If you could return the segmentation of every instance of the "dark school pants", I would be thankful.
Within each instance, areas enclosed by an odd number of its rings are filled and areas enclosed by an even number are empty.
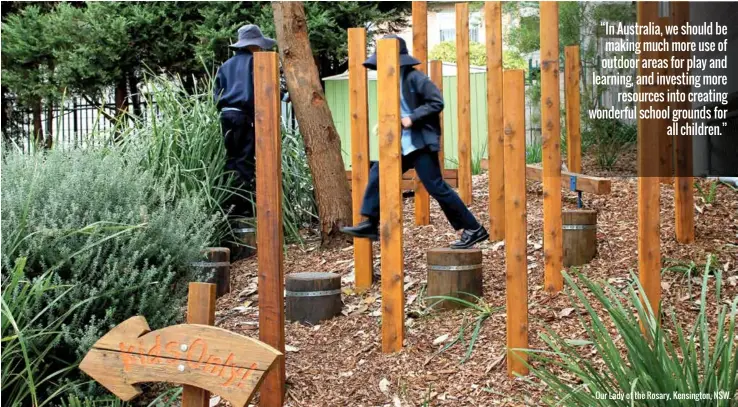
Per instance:
[[[255,187],[255,136],[254,119],[247,112],[227,110],[221,112],[220,119],[226,153],[226,159],[225,170],[236,174],[237,179],[236,186],[244,191],[240,193],[248,196],[253,194]],[[239,196],[233,196],[227,203],[227,208],[231,205],[236,205],[232,214],[249,217],[253,215],[253,207],[249,201]]]
[[[443,180],[438,158],[438,153],[426,148],[422,148],[402,157],[402,173],[406,172],[409,168],[414,168],[417,175],[428,192],[439,204],[447,219],[455,230],[465,229],[476,230],[481,226],[476,219],[453,189]],[[379,220],[380,203],[379,192],[379,163],[374,163],[370,170],[368,184],[364,196],[361,211],[362,215],[367,217],[376,222]]]

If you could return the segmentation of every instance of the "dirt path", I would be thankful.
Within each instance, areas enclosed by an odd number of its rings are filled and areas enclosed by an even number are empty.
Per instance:
[[[423,305],[422,292],[426,277],[425,251],[433,247],[442,247],[456,237],[436,203],[432,202],[432,226],[416,227],[412,222],[413,200],[405,199],[405,261],[407,316],[406,343],[402,352],[390,356],[381,353],[379,284],[363,295],[353,294],[353,258],[351,248],[327,252],[318,250],[314,243],[289,248],[285,260],[285,272],[328,271],[343,275],[345,315],[316,326],[286,325],[288,406],[477,406],[538,405],[542,389],[536,384],[507,378],[504,358],[505,338],[504,308],[486,320],[469,360],[460,365],[468,346],[457,345],[432,358],[444,344],[456,337],[463,320],[475,316],[470,310],[420,316]],[[706,206],[696,191],[696,244],[683,246],[674,240],[673,188],[661,185],[661,224],[662,258],[703,264],[696,272],[700,276],[708,253],[715,253],[724,267],[726,298],[738,296],[738,194],[725,186],[718,187],[715,203]],[[582,270],[587,276],[625,286],[630,278],[629,271],[637,268],[637,220],[636,179],[613,179],[611,196],[585,196],[585,206],[598,210],[598,256]],[[566,294],[551,299],[543,290],[541,184],[528,183],[530,344],[534,348],[544,347],[538,336],[546,326],[571,339],[585,338],[579,321]],[[258,338],[258,316],[256,288],[256,258],[251,258],[235,264],[232,269],[232,293],[218,301],[217,325]],[[662,285],[664,308],[675,307],[682,320],[691,324],[698,310],[695,300],[700,283],[687,284],[688,280],[680,273],[664,272]],[[504,248],[493,241],[478,246],[484,250],[484,299],[492,307],[504,307],[505,297]],[[474,177],[474,203],[470,209],[486,224],[486,174]],[[566,191],[564,208],[575,208],[575,194]],[[378,245],[375,243],[375,271],[379,270]],[[710,306],[718,309],[712,296]],[[447,342],[437,343],[447,335]]]

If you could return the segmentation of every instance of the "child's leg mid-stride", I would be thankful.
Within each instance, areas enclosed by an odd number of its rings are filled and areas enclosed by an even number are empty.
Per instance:
[[[438,161],[438,154],[426,148],[412,152],[402,159],[402,173],[413,167],[421,181],[431,196],[438,201],[445,215],[455,230],[464,230],[461,239],[451,243],[451,248],[468,248],[479,242],[488,238],[487,231],[482,227],[457,195],[443,179]],[[379,208],[379,168],[376,162],[370,170],[369,180],[363,201],[361,213],[368,219],[355,226],[343,228],[343,232],[356,237],[369,238],[373,240],[378,240]]]
[[[379,163],[375,161],[370,170],[369,177],[362,203],[361,214],[368,219],[354,226],[342,228],[341,231],[354,237],[367,238],[374,240],[378,240],[378,232],[380,204],[379,189]],[[412,167],[413,163],[412,154],[402,157],[402,174]]]
[[[438,159],[438,153],[425,148],[414,156],[414,167],[417,175],[430,195],[437,201],[454,230],[463,230],[461,238],[451,243],[451,248],[460,249],[469,248],[481,241],[488,239],[488,232],[482,227],[457,194],[443,179]]]

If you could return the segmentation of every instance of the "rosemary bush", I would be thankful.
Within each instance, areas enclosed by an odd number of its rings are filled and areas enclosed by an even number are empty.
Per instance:
[[[569,340],[551,331],[542,336],[551,351],[529,351],[532,359],[543,363],[532,368],[532,372],[548,387],[548,395],[543,401],[546,405],[567,406],[620,406],[625,405],[648,406],[731,407],[737,405],[738,365],[736,321],[738,297],[722,301],[722,277],[719,271],[714,274],[714,280],[717,309],[709,309],[707,297],[712,256],[707,261],[701,292],[699,314],[693,323],[685,325],[684,315],[677,316],[673,310],[658,323],[649,305],[644,306],[640,300],[643,290],[638,281],[623,292],[608,283],[596,283],[582,276],[584,288],[580,288],[569,275],[565,275],[566,281],[585,314],[581,322],[587,333],[586,340]],[[669,400],[648,399],[626,400],[608,399],[614,395],[632,396],[649,393],[671,396]],[[604,310],[607,318],[602,318],[585,295],[584,290],[591,292]],[[676,399],[675,394],[697,394],[710,395],[711,399],[699,400]],[[717,318],[716,327],[708,323],[708,313],[713,313]],[[644,321],[648,335],[641,334],[640,321]],[[613,324],[618,334],[612,334],[608,329]]]
[[[177,199],[150,173],[126,164],[126,160],[116,151],[85,150],[68,152],[51,151],[47,154],[24,155],[12,153],[3,155],[2,200],[2,244],[3,300],[11,305],[20,301],[15,292],[7,292],[6,286],[8,270],[13,270],[15,258],[26,257],[24,277],[28,281],[44,274],[51,285],[72,287],[61,297],[56,299],[51,291],[45,299],[16,309],[15,319],[31,321],[30,330],[55,329],[61,316],[66,316],[58,337],[54,337],[54,358],[45,360],[54,367],[76,362],[101,335],[120,322],[134,315],[144,315],[153,329],[174,323],[180,319],[186,294],[186,283],[205,277],[195,275],[190,263],[201,258],[200,252],[210,239],[214,229],[213,218],[204,211],[201,199],[184,194]],[[48,345],[49,336],[31,336],[32,346],[41,349]]]

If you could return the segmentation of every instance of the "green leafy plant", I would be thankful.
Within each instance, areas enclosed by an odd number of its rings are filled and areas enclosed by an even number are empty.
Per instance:
[[[473,150],[472,155],[472,160],[471,167],[472,175],[478,175],[482,173],[482,163],[487,157],[487,144],[485,140],[485,143],[479,148],[477,150]]]
[[[699,183],[695,180],[694,185],[705,204],[712,204],[715,202],[717,189],[719,182],[717,181],[708,181],[707,183],[708,187],[706,192]]]
[[[200,198],[183,195],[176,199],[152,174],[130,165],[118,150],[63,151],[52,150],[44,154],[24,155],[14,152],[3,155],[2,200],[2,266],[4,274],[13,268],[13,259],[21,257],[27,258],[24,274],[28,281],[46,274],[53,285],[72,287],[57,299],[50,290],[43,299],[18,309],[15,319],[33,321],[28,329],[41,331],[56,324],[62,316],[64,323],[55,329],[61,333],[53,338],[54,357],[43,361],[54,371],[77,363],[97,339],[115,325],[133,315],[144,315],[154,329],[176,323],[182,316],[181,308],[186,298],[186,282],[205,279],[190,263],[202,258],[201,252],[214,232],[214,220],[203,210],[204,206]],[[34,346],[43,350],[49,337],[36,336]],[[94,394],[94,385],[81,386],[83,393]],[[68,379],[79,378],[79,372],[73,372]],[[15,296],[8,301],[16,302]]]
[[[31,280],[25,276],[26,258],[18,258],[9,273],[3,275],[2,286],[2,380],[3,405],[14,407],[28,405],[38,407],[50,404],[57,396],[70,389],[73,383],[62,381],[75,366],[71,364],[62,364],[58,367],[51,367],[47,360],[53,359],[56,345],[61,339],[63,326],[77,309],[91,300],[82,301],[64,312],[53,315],[54,305],[64,299],[74,287],[54,284],[52,273],[45,273]],[[40,310],[37,314],[33,315],[26,312],[28,308]],[[39,326],[39,321],[49,321],[43,325]]]
[[[580,321],[588,336],[585,340],[570,340],[550,330],[540,336],[551,350],[528,350],[532,360],[531,370],[549,390],[543,400],[546,405],[567,406],[615,406],[630,405],[653,406],[708,406],[725,407],[734,406],[738,381],[738,358],[735,338],[738,296],[716,310],[717,326],[711,326],[708,317],[708,297],[712,257],[708,257],[704,272],[700,300],[700,311],[691,328],[684,329],[674,310],[659,323],[648,303],[644,305],[641,299],[645,294],[637,279],[624,293],[608,283],[598,283],[581,276],[583,289],[566,273],[566,282],[585,315]],[[669,395],[680,394],[697,394],[722,395],[720,399],[700,400],[672,400],[665,404],[663,400],[639,400],[635,403],[610,399],[608,395],[620,394],[629,395],[647,392]],[[722,275],[718,272],[714,277],[716,304],[723,304],[722,291]],[[584,292],[590,292],[604,311],[604,319]],[[611,323],[616,328],[617,336],[610,331]],[[645,336],[641,331],[641,322],[646,329]]]
[[[466,353],[460,362],[462,364],[470,358],[480,333],[482,325],[488,318],[504,309],[503,307],[494,307],[485,302],[484,299],[473,294],[460,292],[462,297],[444,296],[430,296],[425,298],[426,303],[430,300],[431,303],[426,311],[429,312],[442,301],[446,301],[464,306],[472,311],[473,317],[469,321],[466,316],[459,329],[459,333],[454,340],[449,342],[440,349],[436,354],[437,355],[452,347],[458,343],[465,345],[466,330],[472,328]]]
[[[151,76],[146,82],[146,89],[151,90],[142,96],[146,103],[146,117],[134,117],[132,126],[125,126],[120,134],[123,149],[129,161],[153,176],[167,191],[173,199],[189,196],[197,196],[204,200],[206,213],[219,215],[218,232],[208,244],[217,245],[231,233],[226,220],[225,203],[232,196],[243,192],[233,186],[234,175],[225,172],[225,153],[217,111],[210,93],[211,86],[209,80],[199,83],[193,91],[187,90],[178,78]]]
[[[625,123],[621,121],[613,119],[607,119],[597,120],[585,118],[582,124],[582,147],[594,152],[597,163],[601,168],[608,169],[612,169],[624,150],[628,147],[634,144],[637,140],[637,130],[635,125]]]
[[[542,143],[539,141],[535,141],[532,143],[526,145],[526,164],[534,164],[542,162]]]
[[[429,59],[455,63],[457,58],[456,51],[456,45],[454,41],[445,41],[434,46],[429,53]],[[514,50],[503,50],[503,69],[520,69],[527,70],[528,66],[526,62],[523,58],[520,53]],[[469,42],[469,55],[470,65],[479,66],[486,66],[487,56],[485,45],[479,42]]]
[[[299,231],[309,226],[318,219],[312,176],[307,161],[302,137],[299,132],[282,127],[282,148],[281,152],[282,166],[282,198],[283,222],[286,241],[303,242]],[[254,197],[249,196],[249,200],[255,207],[256,203]]]

